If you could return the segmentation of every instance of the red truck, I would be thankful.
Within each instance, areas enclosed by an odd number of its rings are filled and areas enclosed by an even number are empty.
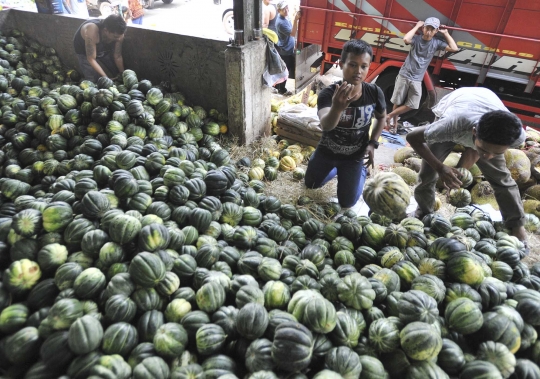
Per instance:
[[[467,86],[482,86],[493,90],[504,102],[507,107],[518,115],[528,125],[540,126],[540,0],[305,0],[301,0],[301,16],[298,34],[298,47],[301,51],[308,50],[312,52],[319,49],[322,55],[317,63],[311,64],[312,69],[320,63],[321,74],[328,70],[339,58],[343,44],[353,38],[365,40],[373,46],[374,58],[367,81],[375,81],[383,89],[389,105],[395,78],[408,53],[409,46],[404,43],[402,38],[417,22],[431,16],[438,17],[449,30],[460,50],[454,53],[441,52],[433,60],[423,80],[423,104],[431,105],[436,100],[435,87],[451,89]],[[401,118],[418,122],[422,112],[412,111]]]

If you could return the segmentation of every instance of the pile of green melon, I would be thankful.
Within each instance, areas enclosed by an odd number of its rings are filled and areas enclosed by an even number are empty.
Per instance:
[[[216,138],[225,115],[189,105],[179,93],[168,93],[127,69],[118,83],[103,77],[96,83],[43,86],[21,74],[30,63],[24,57],[0,75],[9,85],[0,95],[0,164],[0,378],[142,379],[323,378],[540,378],[540,343],[537,331],[540,324],[540,266],[523,264],[523,244],[478,209],[470,206],[459,207],[450,219],[435,213],[421,220],[402,216],[408,188],[398,176],[385,173],[366,182],[366,196],[377,213],[362,217],[333,203],[319,204],[304,195],[294,204],[282,203],[279,198],[265,195],[265,181],[249,178],[250,159],[234,160]],[[31,48],[28,39],[18,32],[14,37],[21,52]],[[0,38],[0,57],[8,41]]]
[[[536,159],[540,151],[540,142],[535,142],[534,138],[540,139],[540,134],[529,129],[523,150],[515,149],[509,149],[505,154],[507,165],[512,177],[516,182],[523,197],[524,208],[526,215],[526,228],[529,232],[534,233],[540,230],[540,184],[537,184],[537,178],[540,178],[540,171],[536,172],[534,160],[538,161],[540,169],[540,159]],[[448,203],[455,207],[462,207],[472,204],[482,205],[487,204],[491,205],[495,210],[500,210],[495,198],[494,191],[489,182],[484,180],[482,173],[475,163],[471,169],[458,168],[462,183],[461,188],[446,191],[440,181],[437,182],[437,187],[446,198]],[[408,185],[413,186],[417,183],[422,160],[411,147],[405,147],[397,150],[394,155],[395,166],[390,170],[400,176]],[[455,168],[459,163],[461,147],[456,146],[456,151],[451,153],[445,160],[444,164]],[[441,201],[437,197],[436,210],[441,206]]]

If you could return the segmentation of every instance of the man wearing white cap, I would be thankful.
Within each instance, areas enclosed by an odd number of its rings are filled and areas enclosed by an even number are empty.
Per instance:
[[[454,40],[449,34],[447,29],[439,29],[440,25],[440,20],[435,17],[430,17],[423,21],[418,21],[415,27],[408,32],[403,38],[405,44],[411,45],[410,51],[396,79],[395,86],[391,101],[394,104],[393,109],[387,116],[387,128],[392,132],[397,131],[397,124],[398,116],[412,109],[418,109],[420,103],[422,91],[422,83],[423,77],[435,53],[440,50],[451,52],[457,52],[458,48]],[[445,38],[446,42],[438,39],[432,38],[440,31]],[[422,35],[415,34],[422,27]]]
[[[277,15],[275,25],[279,41],[277,45],[279,47],[278,52],[285,63],[289,72],[289,78],[295,79],[295,44],[296,42],[295,37],[298,30],[298,21],[300,17],[300,10],[296,13],[293,24],[288,18],[289,10],[288,2],[285,0],[281,0],[277,5],[278,17]],[[286,82],[275,85],[279,93],[286,96],[292,95],[292,93],[288,91],[285,86]]]

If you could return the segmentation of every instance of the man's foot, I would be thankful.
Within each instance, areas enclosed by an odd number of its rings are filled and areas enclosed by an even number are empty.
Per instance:
[[[281,95],[286,96],[290,96],[294,94],[290,91],[286,91],[284,92],[279,92]]]

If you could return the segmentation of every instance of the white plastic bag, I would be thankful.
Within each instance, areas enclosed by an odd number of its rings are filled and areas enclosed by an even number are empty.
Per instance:
[[[264,73],[263,78],[267,86],[272,87],[279,83],[286,82],[288,78],[289,74],[289,73],[288,69],[286,69],[282,72],[274,75],[270,75],[267,69]]]
[[[317,112],[317,108],[313,108],[306,105],[306,104],[301,103],[299,104],[292,104],[285,106],[281,107],[278,114],[278,118],[281,118],[285,123],[296,126],[306,128],[310,130],[318,132],[322,132],[320,125],[320,121]]]

